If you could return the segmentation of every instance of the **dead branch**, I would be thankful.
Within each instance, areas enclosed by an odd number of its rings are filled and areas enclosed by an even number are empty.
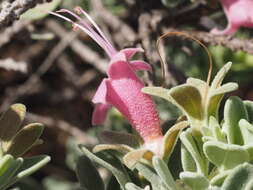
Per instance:
[[[27,63],[25,62],[18,62],[10,58],[6,58],[8,59],[0,60],[0,68],[6,69],[7,70],[18,71],[23,73],[27,73]]]
[[[43,0],[16,0],[12,1],[4,1],[1,5],[2,8],[0,12],[0,29],[4,27],[8,26],[11,24],[20,17],[22,13],[23,13],[29,9],[35,7],[37,4],[42,3],[43,3]]]
[[[1,109],[5,109],[16,99],[22,95],[26,93],[32,88],[33,88],[36,83],[41,76],[47,72],[54,62],[62,52],[73,40],[77,35],[75,32],[70,32],[58,43],[50,53],[48,56],[35,73],[33,73],[27,81],[22,85],[17,88],[18,89],[15,88],[12,90],[5,96],[6,98],[3,102]],[[12,92],[15,91],[15,93]]]
[[[11,40],[12,36],[16,34],[26,27],[26,26],[30,24],[30,21],[19,21],[15,22],[12,26],[5,28],[2,32],[1,30],[0,41],[0,47],[1,47],[7,43]]]
[[[175,31],[178,32],[182,32],[194,37],[195,38],[201,40],[201,41],[210,45],[220,45],[228,48],[234,51],[238,51],[241,50],[251,54],[253,54],[253,40],[251,39],[242,39],[226,36],[217,36],[210,33],[209,32],[195,31],[180,30],[172,28],[168,28],[163,30],[165,32]]]
[[[40,122],[46,125],[46,127],[56,127],[62,131],[74,137],[78,140],[79,143],[89,144],[93,144],[93,145],[97,143],[97,139],[93,138],[93,137],[88,135],[83,131],[78,128],[78,127],[71,124],[63,120],[57,119],[51,118],[53,117],[39,115],[34,113],[27,113],[26,116],[27,119],[32,122]]]
[[[103,59],[102,59],[100,55],[94,51],[89,47],[85,45],[79,40],[76,38],[71,42],[70,46],[75,53],[78,54],[83,61],[92,65],[96,68],[103,73],[106,73],[109,62]],[[65,38],[67,33],[68,33],[59,23],[53,20],[48,20],[46,23],[47,27],[52,31],[59,37],[61,38]]]

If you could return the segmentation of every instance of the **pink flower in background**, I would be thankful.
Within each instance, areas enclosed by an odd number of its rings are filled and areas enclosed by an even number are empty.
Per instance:
[[[235,33],[240,27],[249,27],[249,28],[253,27],[253,0],[221,0],[221,3],[223,7],[225,13],[228,20],[228,25],[225,29],[221,31],[215,28],[210,32],[217,35],[226,35]]]
[[[108,109],[112,106],[116,107],[126,118],[140,135],[143,138],[144,142],[153,145],[155,141],[158,142],[162,138],[162,134],[160,126],[160,120],[153,101],[150,96],[141,92],[141,90],[144,86],[144,84],[137,76],[134,72],[141,70],[151,70],[150,65],[143,61],[139,60],[131,61],[131,58],[138,52],[143,52],[142,48],[129,48],[117,51],[105,36],[97,25],[85,11],[80,8],[77,8],[76,13],[85,15],[92,25],[89,24],[75,13],[64,9],[57,12],[62,12],[69,13],[77,19],[77,22],[74,22],[68,18],[56,13],[51,13],[72,23],[75,28],[79,28],[85,32],[104,49],[107,54],[110,58],[110,62],[107,74],[108,78],[103,79],[95,94],[92,101],[96,104],[92,119],[92,124],[102,124],[105,120]],[[154,147],[155,150],[158,147]]]

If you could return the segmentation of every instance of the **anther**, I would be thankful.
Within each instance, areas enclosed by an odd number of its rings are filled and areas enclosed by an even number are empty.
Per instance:
[[[77,7],[73,10],[78,14],[81,15],[82,13],[82,8],[81,7]]]
[[[79,28],[77,24],[75,23],[73,23],[72,26],[72,30],[76,32],[80,29]]]

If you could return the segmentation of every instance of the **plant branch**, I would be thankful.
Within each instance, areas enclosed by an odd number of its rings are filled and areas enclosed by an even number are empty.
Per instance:
[[[37,4],[42,3],[43,3],[43,0],[15,0],[13,1],[6,1],[2,2],[1,7],[2,8],[0,12],[0,29],[1,29],[12,24],[15,20],[18,20],[22,13],[26,12],[27,10],[36,6]]]

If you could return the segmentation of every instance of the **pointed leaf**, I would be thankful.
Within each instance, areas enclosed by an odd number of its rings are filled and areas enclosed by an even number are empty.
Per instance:
[[[209,99],[207,105],[208,113],[208,117],[212,116],[217,117],[218,115],[218,111],[219,109],[220,103],[225,93],[227,93],[236,90],[238,88],[238,84],[234,83],[227,83],[216,89],[210,91],[209,95]]]
[[[84,156],[80,156],[77,162],[76,171],[77,176],[79,180],[81,187],[88,189],[104,190],[104,184],[102,179],[99,174],[97,170],[94,166],[90,160],[90,159],[83,155]]]
[[[22,155],[32,147],[34,143],[38,140],[41,135],[43,131],[44,127],[42,124],[38,123],[34,123],[26,126],[17,133],[16,135],[9,144],[6,149],[6,153],[9,154],[13,155],[15,157]]]
[[[137,149],[139,150],[135,150],[128,153],[123,157],[123,161],[126,166],[131,169],[133,169],[137,163],[141,161],[142,158],[143,160],[143,158],[147,160],[151,161],[152,157],[153,157],[153,153],[150,151],[146,149]]]
[[[226,101],[224,109],[224,118],[226,127],[226,131],[228,140],[228,143],[233,144],[243,145],[243,140],[240,128],[239,129],[239,124],[238,124],[241,119],[248,119],[248,115],[245,107],[242,101],[239,97],[231,97]]]
[[[166,185],[168,189],[172,190],[176,190],[177,189],[176,184],[171,173],[170,172],[167,165],[166,164],[163,160],[156,156],[154,156],[152,160],[152,165],[153,163],[154,168],[164,184]]]
[[[242,147],[237,145],[231,144],[227,144],[215,141],[207,141],[209,142],[205,142],[203,147],[205,155],[206,155],[209,160],[221,170],[228,170],[233,168],[242,163],[250,161],[249,160],[249,155],[247,151]]]
[[[127,133],[111,131],[103,131],[101,134],[101,141],[106,144],[123,144],[127,145],[131,147],[138,147],[140,144],[137,136]]]
[[[178,123],[173,126],[168,130],[163,138],[162,150],[162,154],[161,154],[164,161],[165,159],[166,163],[168,161],[170,156],[173,151],[176,144],[178,138],[181,131],[188,126],[188,122],[184,121]]]
[[[221,95],[219,94],[217,95],[213,95],[213,96],[211,95],[208,100],[207,105],[207,117],[208,117],[212,116],[217,118],[218,117],[218,113],[220,105],[220,103],[224,95],[222,93]]]
[[[124,169],[122,165],[115,162],[114,161],[114,165],[111,164],[105,161],[89,151],[89,150],[82,145],[79,145],[79,147],[84,154],[91,160],[101,165],[110,171],[114,175],[121,186],[122,190],[125,190],[125,184],[131,181],[127,173]]]
[[[32,174],[46,165],[51,159],[49,156],[45,155],[38,155],[40,156],[35,156],[27,158],[24,159],[24,162],[20,168],[17,173],[17,178],[20,179],[28,176]]]
[[[167,189],[159,177],[152,168],[145,164],[139,163],[137,163],[135,168],[138,170],[140,174],[144,177],[151,183],[152,189],[153,190],[167,190]]]
[[[220,95],[230,92],[231,92],[238,89],[238,84],[233,82],[229,82],[231,83],[227,83],[218,88],[211,91],[211,96]]]
[[[26,111],[26,107],[22,104],[14,104],[1,116],[0,121],[0,140],[5,141],[5,142],[11,140],[12,137],[17,133],[20,128],[20,126],[25,116]]]
[[[226,135],[223,133],[219,124],[215,117],[211,116],[209,120],[209,128],[211,128],[213,136],[214,136],[217,141],[226,142]]]
[[[111,175],[111,176],[108,183],[107,182],[106,190],[121,190],[120,185],[114,175]]]
[[[180,175],[180,179],[186,184],[194,190],[206,190],[208,188],[209,184],[209,182],[207,178],[203,175],[198,173],[188,172],[181,172]]]
[[[34,163],[34,159],[37,160],[37,158],[35,157],[30,158],[26,159],[18,158],[17,160],[21,159],[23,163],[16,173],[16,176],[10,180],[0,188],[5,189],[9,187],[20,180],[21,179],[30,175],[41,168],[43,166],[47,163],[48,163],[50,159],[51,158],[47,156],[43,158],[45,159],[39,159],[40,161],[36,163],[35,161]],[[36,156],[39,157],[41,156]]]
[[[232,64],[233,63],[229,62],[223,66],[216,75],[212,82],[211,87],[213,89],[215,89],[219,87],[219,85],[220,87],[222,83],[225,76],[230,69],[232,65]]]
[[[23,162],[23,159],[21,158],[16,159],[16,160],[10,155],[5,155],[1,160],[0,166],[1,164],[0,172],[0,189],[4,189],[2,188],[5,187],[7,183],[11,181],[11,179],[14,175],[17,170],[19,169]]]
[[[186,83],[190,85],[194,86],[201,92],[201,96],[203,97],[206,87],[207,83],[206,85],[206,82],[196,78],[191,78],[191,77],[187,79]]]
[[[238,189],[243,190],[252,190],[253,188],[253,182],[252,184],[253,178],[253,167],[251,164],[245,163],[236,167],[226,179],[223,184],[221,188],[223,189],[221,190],[234,190]]]
[[[98,144],[100,145],[96,145],[93,149],[92,151],[95,153],[106,150],[115,150],[123,154],[125,154],[129,152],[135,150],[130,147],[126,145],[118,144]]]
[[[171,98],[169,94],[169,90],[161,87],[144,87],[143,89],[142,87],[142,92],[146,93],[147,94],[163,98],[169,101],[169,102],[173,102],[173,100]]]
[[[181,159],[183,170],[183,171],[196,172],[197,170],[197,168],[194,160],[189,152],[188,150],[187,152],[187,150],[183,144],[181,146]]]
[[[183,110],[185,114],[192,118],[199,120],[202,120],[203,118],[203,114],[202,99],[201,95],[199,91],[196,87],[190,85],[182,84],[184,85],[177,86],[169,90],[169,94],[173,99],[177,106]]]
[[[198,173],[199,172],[204,173],[208,172],[206,170],[205,160],[204,162],[203,158],[202,158],[197,145],[195,141],[192,136],[191,131],[190,129],[187,130],[182,132],[180,136],[180,139],[186,149],[190,154],[192,158],[193,158],[197,168]]]

